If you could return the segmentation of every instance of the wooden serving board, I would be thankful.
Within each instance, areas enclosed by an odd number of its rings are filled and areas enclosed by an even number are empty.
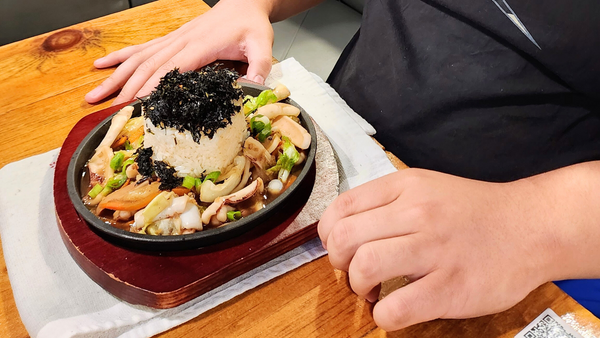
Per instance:
[[[57,161],[54,182],[54,196],[60,233],[69,252],[80,267],[97,283],[110,293],[132,304],[139,304],[156,308],[172,308],[192,299],[231,280],[316,237],[316,224],[301,227],[292,222],[307,201],[311,191],[315,175],[314,165],[307,179],[308,184],[303,185],[295,195],[293,203],[288,203],[279,214],[239,237],[207,247],[192,250],[173,252],[150,252],[138,251],[119,246],[99,236],[88,225],[78,214],[69,199],[66,183],[67,169],[72,155],[83,138],[100,122],[126,104],[113,107],[108,108],[84,117],[77,123],[68,136],[63,145]]]

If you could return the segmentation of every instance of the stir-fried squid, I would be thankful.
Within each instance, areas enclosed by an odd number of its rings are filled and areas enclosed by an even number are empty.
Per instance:
[[[107,222],[130,231],[152,235],[178,235],[191,233],[233,222],[262,208],[281,193],[300,169],[297,165],[303,161],[311,142],[310,134],[299,124],[298,117],[300,110],[295,106],[278,102],[288,97],[289,89],[280,85],[274,90],[265,90],[256,97],[246,96],[240,108],[245,115],[247,131],[238,154],[228,166],[223,169],[209,172],[205,171],[198,175],[182,174],[177,167],[156,159],[151,147],[144,147],[144,136],[151,131],[142,117],[131,117],[134,107],[125,107],[113,117],[109,130],[87,165],[89,183],[83,199],[91,210]]]

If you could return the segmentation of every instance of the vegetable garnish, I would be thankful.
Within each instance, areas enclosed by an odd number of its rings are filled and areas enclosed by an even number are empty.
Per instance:
[[[253,112],[259,108],[268,104],[274,103],[278,101],[277,97],[272,90],[263,90],[257,97],[253,97],[248,94],[244,99],[244,112],[246,116]]]
[[[262,143],[271,135],[271,125],[270,123],[266,125],[265,126],[260,132],[257,136],[258,140]]]
[[[125,171],[129,165],[133,164],[135,161],[136,155],[135,155],[131,157],[130,158],[123,162],[122,167],[122,171]]]
[[[214,171],[210,173],[205,177],[204,182],[208,180],[212,181],[213,183],[217,180],[221,173],[220,171]]]
[[[131,150],[140,148],[142,145],[144,139],[144,134],[137,138],[137,139],[132,142],[130,142],[130,145],[132,149],[128,149],[126,150]]]
[[[163,191],[154,198],[146,207],[143,212],[144,222],[144,227],[141,231],[145,231],[145,227],[152,223],[154,219],[158,214],[169,206],[171,202],[175,195],[173,192]]]
[[[299,153],[291,142],[289,138],[282,136],[283,144],[282,148],[283,152],[279,157],[275,166],[266,171],[270,174],[278,171],[278,178],[284,183],[286,183],[292,168],[299,159],[300,157]]]
[[[233,210],[235,211],[229,211],[226,213],[228,221],[234,221],[239,219],[242,217],[241,212],[242,211],[237,211]]]
[[[124,152],[116,152],[110,162],[110,167],[115,171],[119,171],[123,163],[124,157],[125,157],[123,153]]]
[[[118,174],[117,174],[112,177],[107,181],[106,186],[107,187],[112,188],[110,189],[115,190],[119,188],[126,182],[127,178],[126,174],[122,172]]]
[[[126,140],[124,145],[126,150],[133,150],[134,148],[132,147],[130,142],[128,141],[130,140]]]
[[[251,131],[254,136],[263,130],[266,124],[270,124],[270,120],[262,115],[256,115],[251,118],[250,123]]]
[[[88,192],[88,196],[93,199],[101,192],[103,188],[100,184],[97,184]]]
[[[183,180],[182,186],[188,189],[192,189],[195,185],[196,180],[194,177],[190,176],[186,176]]]
[[[256,136],[261,143],[264,142],[267,137],[270,136],[272,127],[270,121],[266,116],[260,115],[256,115],[251,118],[250,123],[251,130],[252,134]]]

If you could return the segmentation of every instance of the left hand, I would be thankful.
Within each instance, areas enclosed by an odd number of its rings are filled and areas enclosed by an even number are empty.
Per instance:
[[[328,250],[331,263],[334,267],[349,272],[350,284],[354,292],[372,302],[377,300],[380,283],[399,276],[407,276],[412,283],[393,292],[375,305],[373,312],[375,323],[385,330],[397,330],[413,324],[439,318],[465,318],[500,312],[513,306],[535,288],[548,280],[547,272],[552,266],[554,237],[542,216],[550,214],[535,192],[535,186],[525,180],[508,183],[491,183],[466,179],[437,172],[418,169],[406,169],[370,182],[342,194],[330,205],[322,217],[318,227],[319,236]]]

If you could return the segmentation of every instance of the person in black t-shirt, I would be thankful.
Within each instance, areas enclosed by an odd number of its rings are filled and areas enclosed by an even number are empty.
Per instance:
[[[600,3],[593,0],[570,1],[498,0],[461,1],[441,0],[367,1],[360,30],[346,49],[328,80],[346,101],[377,128],[379,141],[414,169],[400,171],[344,193],[327,209],[319,224],[319,234],[334,267],[349,271],[350,285],[357,294],[375,302],[380,282],[399,276],[408,276],[413,283],[388,295],[374,306],[374,320],[383,328],[390,331],[435,318],[463,318],[503,311],[520,301],[532,290],[546,281],[579,278],[600,278],[600,223],[600,109],[600,37],[599,32]],[[279,21],[320,1],[285,3],[280,0],[222,0],[212,10],[162,38],[118,51],[94,62],[100,68],[122,63],[102,85],[86,95],[88,102],[98,101],[123,87],[114,104],[149,93],[162,75],[177,66],[184,72],[218,59],[235,59],[249,62],[248,78],[262,83],[270,68],[273,33],[269,21]],[[558,284],[596,314],[600,316],[600,282],[592,279]]]

